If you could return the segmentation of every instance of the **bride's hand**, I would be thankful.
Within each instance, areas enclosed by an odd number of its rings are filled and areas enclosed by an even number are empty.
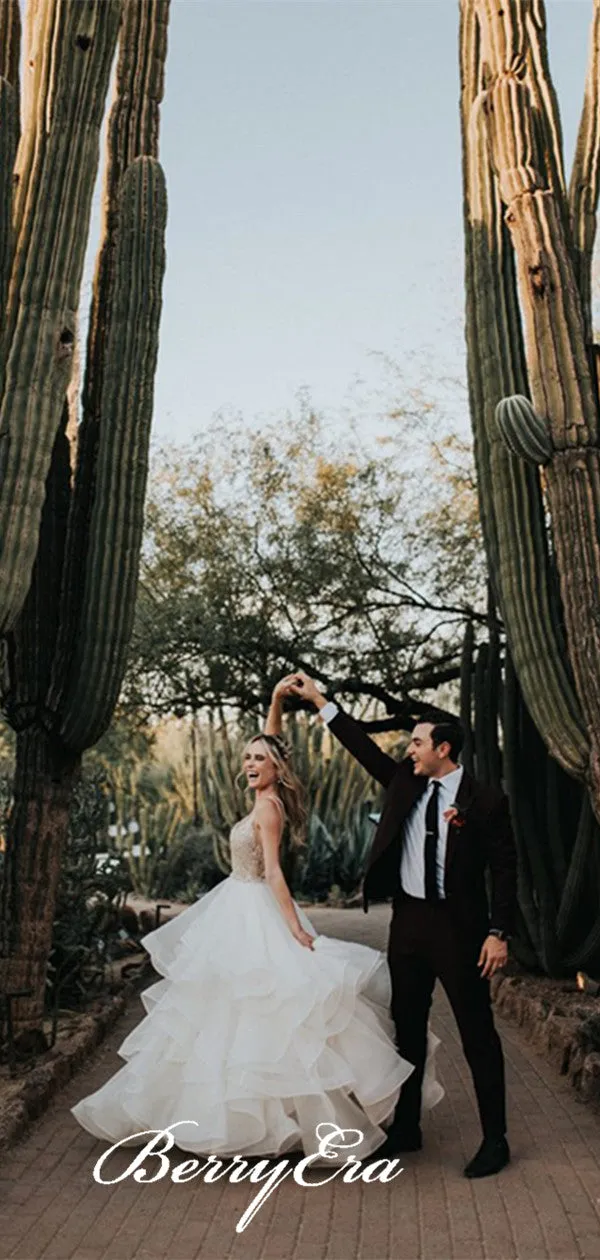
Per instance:
[[[292,687],[297,681],[297,674],[292,674],[281,679],[276,685],[272,694],[274,699],[281,699],[289,695],[293,694]]]
[[[299,696],[307,700],[314,705],[318,709],[322,708],[326,702],[325,696],[319,689],[312,678],[302,670],[298,670],[295,675],[291,675],[291,688],[292,694]]]
[[[300,944],[312,950],[313,948],[314,937],[312,936],[299,926],[298,928],[293,930],[293,936]]]

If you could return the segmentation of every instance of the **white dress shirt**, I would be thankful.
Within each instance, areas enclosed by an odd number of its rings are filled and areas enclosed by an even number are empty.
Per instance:
[[[332,701],[328,701],[319,712],[320,719],[327,724],[335,717],[339,710],[337,705]]]
[[[431,796],[433,782],[439,782],[438,805],[437,884],[440,898],[445,898],[444,876],[448,829],[448,822],[442,815],[454,805],[463,774],[463,767],[459,766],[454,770],[436,780],[430,778],[427,789],[412,808],[404,823],[404,837],[400,867],[400,879],[403,890],[412,897],[425,898],[425,816],[428,802]]]

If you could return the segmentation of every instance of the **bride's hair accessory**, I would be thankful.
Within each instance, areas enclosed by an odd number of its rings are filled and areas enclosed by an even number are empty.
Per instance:
[[[282,736],[270,734],[264,734],[255,737],[251,742],[257,739],[261,739],[266,743],[273,746],[285,760],[289,760],[291,755],[291,749]]]

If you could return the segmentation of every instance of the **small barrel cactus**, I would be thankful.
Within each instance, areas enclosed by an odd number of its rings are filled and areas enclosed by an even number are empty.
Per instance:
[[[547,425],[543,419],[538,416],[529,400],[524,395],[516,394],[502,399],[497,405],[495,414],[498,427],[504,442],[511,452],[532,465],[545,465],[551,458],[553,449]]]

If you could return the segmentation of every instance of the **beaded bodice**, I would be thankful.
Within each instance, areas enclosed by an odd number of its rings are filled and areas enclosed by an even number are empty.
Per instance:
[[[249,815],[234,825],[230,834],[231,873],[234,878],[248,882],[255,881],[265,881],[264,857],[261,843],[256,831],[252,815]]]

